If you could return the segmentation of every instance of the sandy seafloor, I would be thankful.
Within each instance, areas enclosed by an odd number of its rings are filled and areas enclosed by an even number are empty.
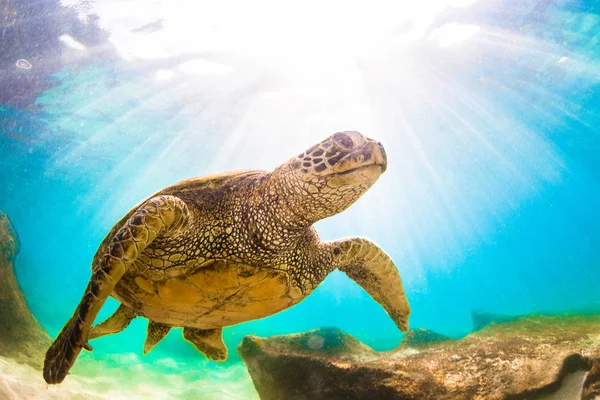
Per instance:
[[[151,365],[140,360],[141,355],[128,353],[99,356],[98,361],[90,354],[81,354],[71,374],[60,385],[47,385],[44,381],[41,372],[28,365],[20,364],[9,358],[0,357],[0,399],[5,400],[45,399],[60,400],[96,399],[125,400],[165,400],[178,399],[228,400],[233,399],[258,400],[258,396],[243,363],[238,362],[220,366],[209,366],[209,361],[200,361],[194,364],[177,362],[172,359],[165,358]]]

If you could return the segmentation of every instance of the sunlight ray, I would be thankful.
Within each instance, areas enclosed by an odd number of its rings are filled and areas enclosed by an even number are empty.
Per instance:
[[[127,125],[130,121],[135,120],[137,114],[147,111],[147,106],[156,100],[163,98],[164,94],[161,90],[149,89],[146,94],[144,100],[140,101],[133,107],[121,113],[107,124],[84,137],[84,140],[81,142],[67,154],[60,154],[53,164],[55,168],[58,162],[64,163],[70,160],[74,160],[78,158],[92,146],[97,145],[103,142],[108,143],[113,140],[113,131],[122,125]],[[112,102],[115,97],[121,94],[110,91],[105,95],[101,96],[100,98],[78,108],[74,112],[76,115],[95,114],[97,110],[105,108],[107,104]],[[136,85],[136,90],[141,89],[143,85]],[[125,88],[119,90],[124,93]],[[154,92],[152,95],[150,90]]]

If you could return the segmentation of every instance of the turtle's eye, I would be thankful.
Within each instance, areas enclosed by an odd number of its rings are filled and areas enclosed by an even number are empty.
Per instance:
[[[354,147],[354,143],[351,137],[344,133],[339,132],[334,135],[333,134],[333,138],[337,144],[346,149],[351,149]]]
[[[294,159],[291,164],[291,168],[294,169],[299,169],[301,166],[301,161],[297,159]]]

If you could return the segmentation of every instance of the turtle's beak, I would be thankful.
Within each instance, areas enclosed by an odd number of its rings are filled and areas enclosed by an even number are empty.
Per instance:
[[[378,141],[374,147],[376,147],[373,151],[373,156],[374,162],[376,165],[380,165],[382,169],[382,173],[386,171],[387,167],[387,156],[383,145],[379,142]]]
[[[359,148],[345,156],[344,158],[334,165],[333,170],[336,173],[346,174],[365,169],[376,170],[381,174],[387,169],[387,158],[386,153],[381,143],[371,140],[370,140]],[[374,168],[375,166],[380,168]]]

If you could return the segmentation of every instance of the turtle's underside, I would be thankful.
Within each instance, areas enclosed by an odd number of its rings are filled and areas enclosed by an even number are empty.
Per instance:
[[[296,304],[304,295],[298,287],[291,285],[287,272],[255,267],[246,264],[231,262],[224,260],[211,260],[199,263],[193,272],[157,282],[147,278],[142,274],[136,275],[132,274],[126,279],[121,279],[113,294],[120,302],[152,321],[182,327],[189,327],[201,329],[214,329],[268,316]]]
[[[144,352],[148,352],[174,327],[184,327],[184,337],[213,360],[224,360],[228,354],[221,337],[223,327],[271,315],[294,305],[311,293],[332,270],[341,269],[382,305],[401,330],[406,331],[410,311],[398,272],[392,260],[375,244],[361,237],[322,243],[312,226],[316,221],[341,212],[359,198],[385,170],[387,161],[382,145],[355,132],[339,132],[269,172],[257,171],[232,172],[190,179],[170,186],[148,198],[135,207],[116,224],[99,247],[92,264],[92,276],[81,302],[47,353],[43,376],[49,384],[63,381],[82,348],[92,350],[87,340],[123,330],[136,315],[150,320]],[[95,317],[110,294],[122,304],[112,317],[91,329]]]

